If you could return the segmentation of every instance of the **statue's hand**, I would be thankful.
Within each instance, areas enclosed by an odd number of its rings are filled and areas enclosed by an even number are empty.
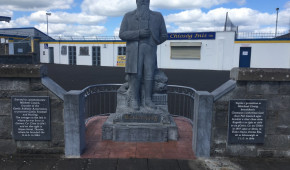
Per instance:
[[[151,35],[151,31],[148,29],[144,29],[140,30],[140,31],[139,35],[140,33],[140,38],[146,38],[150,36]]]

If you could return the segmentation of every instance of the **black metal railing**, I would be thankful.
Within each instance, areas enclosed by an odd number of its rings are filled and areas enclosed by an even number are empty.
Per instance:
[[[81,92],[84,96],[85,102],[85,113],[87,118],[97,115],[109,114],[110,113],[115,113],[117,104],[117,91],[122,84],[100,84],[98,85],[93,85],[86,88]],[[192,88],[183,86],[172,85],[168,85],[167,91],[168,97],[168,110],[170,114],[178,116],[182,116],[187,118],[193,121],[194,105],[194,96],[196,91]]]
[[[93,85],[86,88],[83,91],[85,102],[85,111],[86,117],[93,117],[91,116],[106,114],[111,113],[115,113],[117,104],[117,91],[121,85],[122,84],[100,84],[96,85]]]
[[[194,98],[196,90],[192,88],[183,86],[171,85],[169,85],[167,89],[168,99],[168,107],[169,113],[173,115],[182,116],[187,118],[191,120],[193,120],[194,106]]]

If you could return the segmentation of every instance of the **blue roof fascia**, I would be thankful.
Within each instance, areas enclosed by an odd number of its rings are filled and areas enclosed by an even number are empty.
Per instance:
[[[43,35],[48,37],[52,39],[54,39],[48,35],[44,33],[38,29],[34,27],[24,27],[22,28],[0,28],[0,30],[12,30],[25,29],[32,29],[36,31],[37,31]]]
[[[7,34],[0,34],[0,37],[4,37],[15,38],[27,38],[27,36],[11,35]],[[41,38],[39,37],[33,37],[39,39]]]

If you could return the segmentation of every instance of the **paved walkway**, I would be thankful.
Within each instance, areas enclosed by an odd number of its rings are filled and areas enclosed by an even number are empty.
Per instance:
[[[0,157],[0,170],[289,170],[290,164],[290,159],[282,158],[214,158],[204,159],[186,160],[152,159],[107,159],[85,158],[73,159],[54,157],[50,155],[31,155],[27,156],[19,155],[14,156],[10,156]]]
[[[207,169],[203,162],[198,160],[177,160],[155,159],[84,159],[86,158],[78,159],[68,159],[46,158],[1,158],[0,156],[0,169],[3,170],[205,170]]]
[[[86,150],[82,157],[83,158],[133,158],[166,159],[185,159],[189,160],[196,159],[192,150],[192,126],[190,122],[185,118],[179,117],[175,117],[174,119],[178,127],[179,137],[179,141],[159,142],[152,142],[148,143],[144,142],[122,142],[102,141],[101,136],[102,131],[101,131],[103,123],[106,121],[107,117],[105,116],[96,116],[89,120],[86,125],[87,129],[86,134]]]

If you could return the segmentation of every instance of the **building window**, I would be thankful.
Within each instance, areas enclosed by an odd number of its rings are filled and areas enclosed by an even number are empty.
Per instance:
[[[80,56],[85,56],[89,55],[89,47],[80,47],[80,54],[79,52]]]
[[[61,46],[61,55],[67,55],[67,46]]]
[[[200,59],[201,57],[201,42],[172,42],[170,43],[171,49],[171,59]]]
[[[8,39],[2,38],[0,38],[1,39],[0,44],[0,54],[8,55],[9,53],[9,48]]]
[[[118,55],[126,55],[126,47],[118,47]]]
[[[100,66],[101,64],[101,48],[99,46],[96,46],[92,47],[92,65],[95,66]]]

